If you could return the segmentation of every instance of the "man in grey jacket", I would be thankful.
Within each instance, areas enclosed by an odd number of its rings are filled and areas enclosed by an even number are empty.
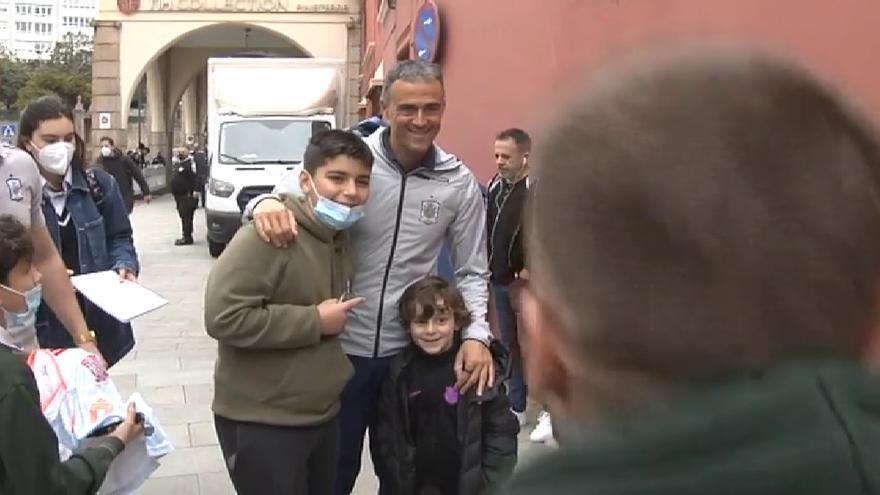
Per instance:
[[[479,394],[494,381],[494,370],[488,346],[490,335],[486,319],[489,275],[486,250],[485,204],[476,178],[460,160],[436,146],[434,140],[440,129],[445,103],[442,75],[438,66],[419,61],[403,61],[388,74],[382,98],[384,115],[390,126],[373,133],[366,140],[375,158],[371,181],[371,192],[364,218],[351,230],[356,260],[351,294],[367,301],[351,312],[340,338],[356,372],[343,392],[340,416],[340,453],[336,494],[350,494],[360,469],[360,458],[366,429],[373,424],[379,392],[392,358],[409,343],[409,336],[399,320],[397,305],[403,289],[435,270],[443,241],[449,241],[458,288],[464,295],[475,322],[464,331],[466,340],[456,361],[457,385],[463,392],[475,385]],[[266,241],[281,246],[294,239],[296,226],[292,217],[277,198],[263,197],[253,200],[253,215],[257,230]]]

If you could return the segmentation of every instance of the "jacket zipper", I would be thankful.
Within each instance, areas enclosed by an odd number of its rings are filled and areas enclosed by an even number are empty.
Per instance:
[[[406,188],[407,176],[398,166],[398,171],[401,176],[401,185],[397,210],[395,227],[392,239],[392,244],[386,266],[382,284],[377,315],[377,321],[374,347],[373,358],[377,358],[380,345],[381,330],[384,306],[384,300],[391,268],[396,248],[399,233],[405,192]]]
[[[508,261],[507,265],[508,269],[513,270],[512,262],[513,262],[512,258],[513,250],[515,246],[521,231],[521,224],[517,226],[515,231],[509,246],[508,245],[507,257]]]
[[[490,244],[490,251],[488,261],[489,268],[491,267],[491,263],[494,257],[495,251],[495,235],[500,217],[508,200],[514,191],[516,185],[514,184],[501,203],[498,207],[492,227],[491,235],[489,240]],[[501,186],[503,191],[503,183]],[[509,258],[508,260],[508,266],[509,264]]]

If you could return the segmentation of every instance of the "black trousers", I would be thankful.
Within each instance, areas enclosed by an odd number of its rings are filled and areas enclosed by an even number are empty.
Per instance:
[[[332,494],[336,475],[339,430],[336,418],[322,425],[305,427],[287,427],[235,421],[215,415],[215,426],[221,448],[230,477],[238,495],[327,495]]]
[[[194,213],[198,205],[198,200],[190,195],[186,194],[174,195],[178,212],[182,226],[182,233],[184,238],[192,238],[193,232],[193,223]]]
[[[350,495],[361,470],[361,461],[365,434],[368,428],[373,428],[376,423],[377,407],[382,385],[389,371],[393,357],[373,358],[347,355],[355,370],[341,394],[341,408],[338,416],[340,423],[340,447],[335,495]],[[374,435],[369,436],[371,457],[377,477],[388,471],[381,466],[382,459],[378,454],[379,448]],[[388,488],[382,489],[383,483],[389,483],[380,477],[380,494],[387,493]]]

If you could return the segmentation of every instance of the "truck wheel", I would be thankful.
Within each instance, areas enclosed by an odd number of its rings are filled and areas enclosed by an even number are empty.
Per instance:
[[[227,245],[220,243],[208,239],[208,247],[211,257],[216,258],[220,256],[224,250]]]

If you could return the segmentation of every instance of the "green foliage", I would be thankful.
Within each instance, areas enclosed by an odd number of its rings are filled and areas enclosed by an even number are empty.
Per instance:
[[[86,95],[90,93],[90,81],[86,81],[81,75],[64,71],[52,66],[38,68],[36,72],[32,73],[25,84],[19,89],[17,99],[14,106],[19,109],[23,109],[29,101],[50,94],[59,95],[71,109],[75,105],[78,95]]]
[[[56,43],[50,57],[49,64],[55,67],[80,75],[88,75],[90,80],[91,74],[92,56],[93,44],[86,35],[69,33],[64,36],[61,42]]]
[[[7,109],[12,108],[18,96],[18,91],[24,86],[27,81],[27,68],[25,63],[14,60],[9,53],[2,51],[0,54],[0,105]]]
[[[64,39],[56,44],[48,60],[18,60],[9,53],[0,51],[0,102],[8,109],[22,110],[32,99],[49,94],[55,94],[61,97],[71,108],[76,104],[77,96],[82,96],[84,106],[89,106],[91,93],[91,78],[92,46],[88,38],[80,35],[67,34]]]

